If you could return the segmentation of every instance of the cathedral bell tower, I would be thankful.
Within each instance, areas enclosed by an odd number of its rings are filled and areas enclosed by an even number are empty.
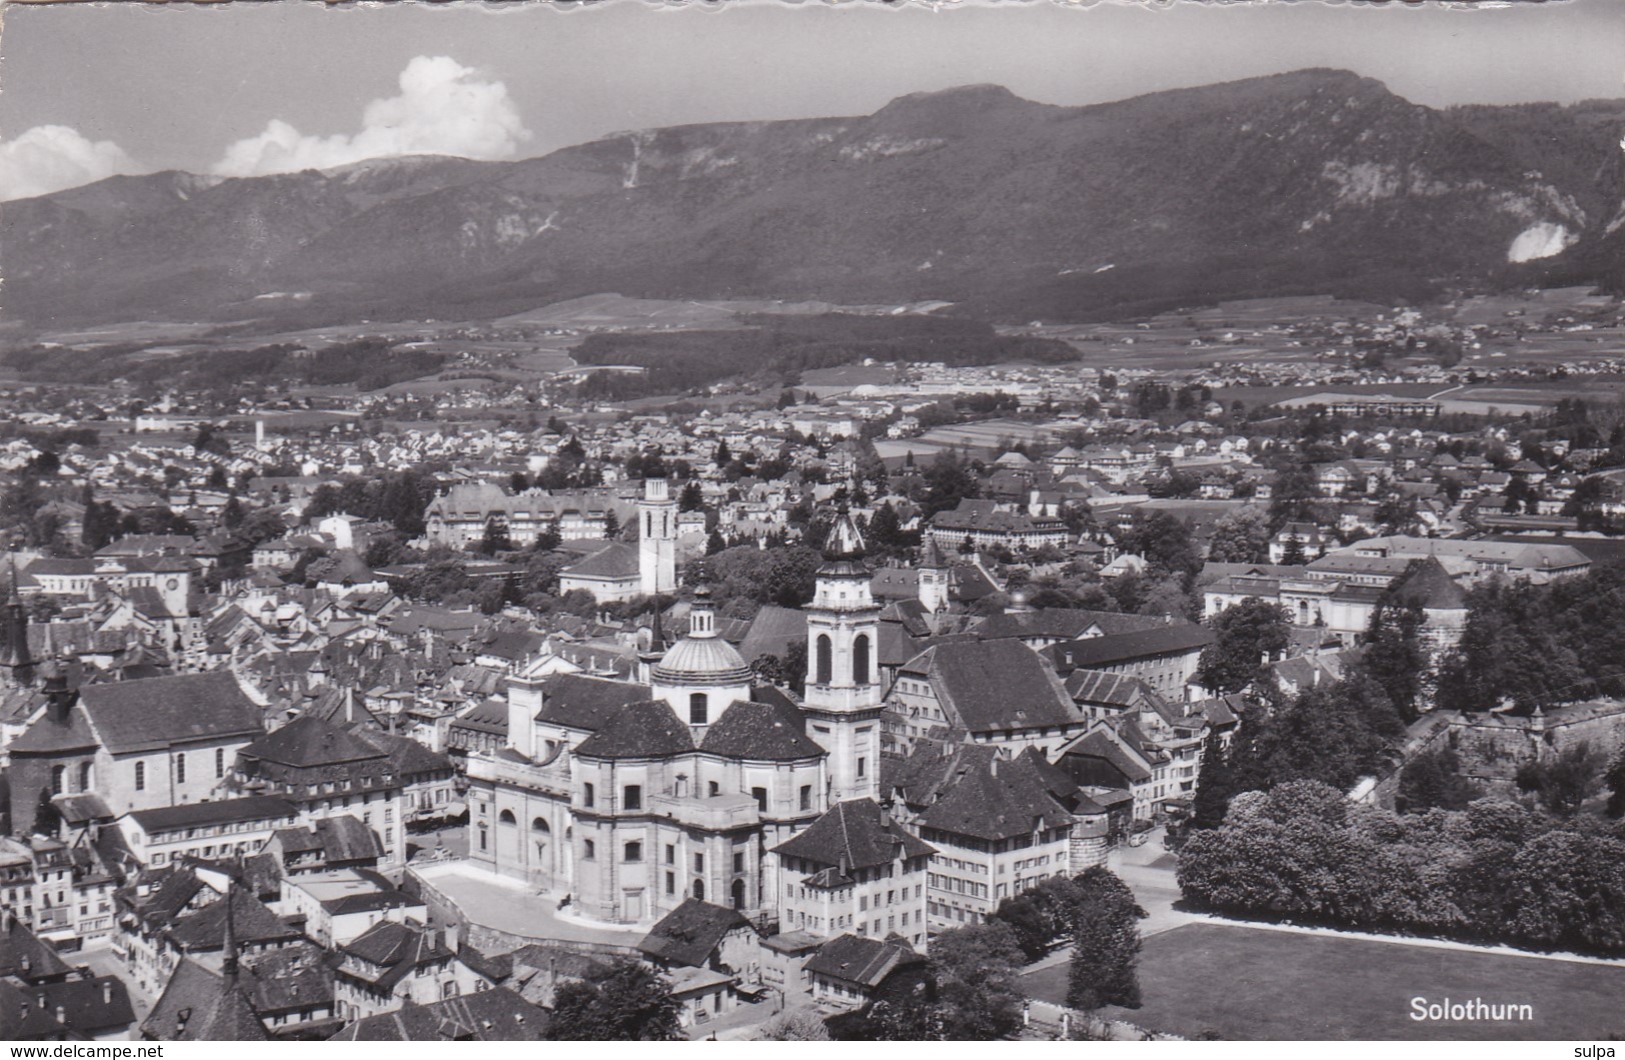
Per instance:
[[[869,570],[863,562],[864,541],[844,505],[825,543],[825,563],[818,569],[814,601],[806,610],[808,629],[808,668],[803,699],[809,737],[828,752],[829,802],[879,797],[880,734],[883,690],[878,675],[878,617],[882,608],[872,598]]]
[[[644,498],[638,502],[640,591],[645,595],[670,594],[677,588],[676,572],[677,502],[670,497],[667,479],[650,477],[644,481]]]

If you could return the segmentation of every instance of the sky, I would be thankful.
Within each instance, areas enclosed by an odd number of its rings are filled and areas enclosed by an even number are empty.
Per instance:
[[[500,159],[529,157],[624,130],[688,123],[871,113],[899,95],[972,83],[998,83],[1031,100],[1075,105],[1313,66],[1346,68],[1380,80],[1409,100],[1432,106],[1471,102],[1571,101],[1625,95],[1625,23],[1618,0],[1583,0],[1486,8],[1281,2],[1254,4],[997,2],[885,6],[865,0],[666,5],[620,0],[590,6],[449,3],[342,7],[289,0],[265,4],[84,4],[7,6],[0,43],[0,200],[40,194],[109,176],[171,168],[233,176],[335,166],[370,157],[422,152]]]

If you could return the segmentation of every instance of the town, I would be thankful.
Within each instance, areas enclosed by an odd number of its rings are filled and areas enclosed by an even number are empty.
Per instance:
[[[1067,332],[1075,362],[989,365],[869,361],[647,399],[614,399],[576,368],[527,383],[476,375],[433,390],[13,381],[2,401],[5,556],[0,718],[7,810],[0,848],[0,1033],[13,1040],[414,1040],[1185,1037],[1244,1036],[1261,1014],[1187,993],[1195,948],[1268,963],[1302,936],[1247,927],[1261,921],[1618,956],[1625,926],[1613,877],[1559,878],[1624,850],[1614,821],[1625,808],[1625,566],[1625,413],[1605,356],[1519,359],[1519,342],[1620,333],[1619,302],[1588,290],[1533,296],[1494,326],[1441,325],[1404,306],[1343,320],[1339,303],[1313,299],[1286,325],[1258,325],[1259,306],[1233,305],[1103,338]],[[1359,901],[1259,864],[1261,842],[1370,880]],[[1403,857],[1307,851],[1321,834],[1353,846],[1404,835]],[[1583,923],[1567,915],[1568,887],[1589,888],[1606,911]],[[1277,340],[1281,354],[1229,365],[1214,349]],[[1197,360],[1147,368],[1132,348],[1160,344]],[[1486,858],[1505,870],[1460,882],[1440,875]],[[463,358],[492,335],[465,329]]]

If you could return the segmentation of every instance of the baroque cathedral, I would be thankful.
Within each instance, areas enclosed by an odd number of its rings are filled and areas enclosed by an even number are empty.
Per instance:
[[[757,920],[795,919],[787,905],[845,895],[875,889],[903,919],[903,935],[923,938],[923,871],[932,848],[902,830],[879,806],[883,695],[877,653],[880,608],[872,596],[862,537],[843,510],[828,539],[808,620],[808,671],[802,699],[755,682],[745,659],[718,634],[708,590],[696,590],[687,633],[668,650],[644,657],[646,682],[634,683],[574,674],[533,675],[524,669],[509,680],[509,746],[470,759],[471,859],[568,900],[577,914],[610,922],[647,923],[692,898],[733,908]],[[835,836],[827,872],[810,899],[802,871],[820,860],[808,846],[826,831]]]

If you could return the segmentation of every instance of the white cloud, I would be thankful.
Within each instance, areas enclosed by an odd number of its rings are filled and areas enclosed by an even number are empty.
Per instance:
[[[144,172],[117,144],[110,141],[91,141],[69,126],[43,125],[31,128],[12,140],[0,142],[0,201],[31,197],[97,181],[116,174]]]
[[[416,56],[399,76],[400,95],[367,103],[359,132],[322,137],[303,134],[285,120],[273,119],[259,135],[232,143],[212,171],[223,176],[248,176],[341,166],[364,159],[417,154],[443,154],[479,159],[505,159],[514,157],[520,144],[531,137],[503,83],[486,79],[448,57]]]

